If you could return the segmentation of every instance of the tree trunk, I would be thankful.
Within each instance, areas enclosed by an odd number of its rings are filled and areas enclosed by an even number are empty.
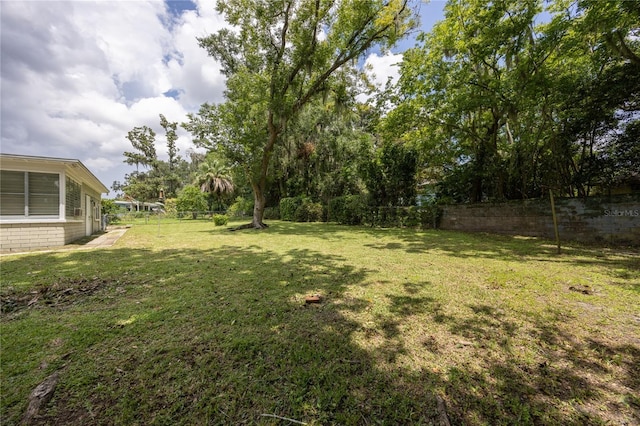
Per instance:
[[[259,174],[256,179],[252,183],[252,187],[254,194],[254,208],[253,217],[251,225],[254,229],[262,229],[268,227],[263,221],[264,212],[266,204],[267,176],[271,157],[282,125],[276,125],[274,121],[275,120],[273,112],[269,112],[268,123],[268,140],[263,152],[261,161]]]
[[[262,229],[268,227],[263,221],[265,206],[266,205],[265,188],[259,183],[256,184],[252,185],[254,193],[254,206],[253,217],[251,227],[255,229]]]

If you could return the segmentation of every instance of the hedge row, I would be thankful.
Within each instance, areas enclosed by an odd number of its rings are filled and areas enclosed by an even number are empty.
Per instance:
[[[323,206],[319,203],[312,202],[309,198],[303,197],[289,197],[280,200],[279,208],[280,220],[303,222],[315,222],[323,220]]]
[[[293,197],[281,199],[278,212],[278,208],[271,208],[268,216],[265,210],[265,218],[302,222],[327,221],[350,225],[365,225],[387,227],[408,227],[437,228],[441,212],[436,205],[418,207],[414,206],[406,207],[372,207],[367,204],[365,197],[357,195],[347,195],[331,199],[327,206],[313,202],[309,199],[304,197]]]

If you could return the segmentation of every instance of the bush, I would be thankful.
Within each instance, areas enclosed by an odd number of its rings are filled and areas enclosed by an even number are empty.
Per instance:
[[[171,218],[177,218],[178,216],[177,207],[177,200],[176,198],[172,198],[170,199],[166,199],[164,205],[164,206],[166,217]]]
[[[433,228],[437,228],[441,212],[437,205],[432,204],[420,207],[413,206],[407,207],[379,207],[373,209],[372,225],[383,227],[420,227],[424,229]]]
[[[264,219],[271,220],[279,220],[280,218],[280,211],[279,206],[274,206],[272,207],[266,207],[264,211]]]
[[[101,214],[107,216],[107,225],[119,223],[120,219],[118,215],[121,212],[119,207],[115,204],[114,200],[102,199],[101,202]]]
[[[280,216],[281,220],[290,221],[296,221],[296,212],[298,208],[302,205],[303,201],[303,197],[290,197],[288,198],[282,198],[279,204]]]
[[[213,221],[215,226],[223,226],[227,224],[229,219],[227,215],[217,214],[216,213],[213,217]]]
[[[312,202],[308,199],[304,199],[301,205],[296,209],[295,214],[295,221],[300,222],[316,222],[322,220],[323,208],[321,204]]]
[[[421,225],[421,214],[420,210],[416,207],[412,206],[407,209],[407,213],[408,215],[405,222],[405,226],[413,228],[417,227]]]
[[[180,212],[192,211],[192,218],[196,220],[198,211],[207,211],[207,203],[205,195],[200,190],[194,186],[185,186],[182,190],[176,201],[176,209]]]
[[[241,217],[246,216],[252,214],[254,206],[254,202],[243,197],[238,196],[235,200],[233,204],[228,208],[227,212],[230,216],[235,217]]]
[[[430,204],[420,208],[420,216],[421,226],[426,229],[427,228],[432,228],[434,229],[438,228],[442,213],[442,211],[437,204]]]
[[[363,223],[368,214],[368,210],[367,205],[363,197],[359,195],[344,195],[346,196],[337,197],[331,200],[330,201],[329,206],[328,219],[343,224],[354,225],[358,225]]]
[[[101,214],[105,215],[114,215],[118,214],[120,209],[119,209],[118,205],[115,204],[114,200],[106,199],[102,199],[101,202]]]

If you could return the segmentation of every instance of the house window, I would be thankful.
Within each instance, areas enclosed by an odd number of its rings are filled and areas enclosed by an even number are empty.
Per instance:
[[[0,175],[0,216],[59,216],[60,192],[60,181],[59,174],[28,172],[7,171],[3,170]]]
[[[25,188],[26,184],[24,172],[4,171],[0,171],[0,215],[19,215],[23,216],[26,212],[25,207]]]
[[[81,208],[81,185],[72,179],[67,176],[66,181],[65,191],[66,189],[65,198],[65,216],[69,218],[82,215]]]

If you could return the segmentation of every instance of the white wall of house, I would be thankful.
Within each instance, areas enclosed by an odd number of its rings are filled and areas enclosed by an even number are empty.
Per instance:
[[[101,223],[100,218],[101,194],[109,190],[78,160],[20,156],[0,154],[0,170],[2,174],[0,181],[0,251],[22,251],[31,249],[60,246],[99,231]],[[21,179],[25,181],[21,190]]]

